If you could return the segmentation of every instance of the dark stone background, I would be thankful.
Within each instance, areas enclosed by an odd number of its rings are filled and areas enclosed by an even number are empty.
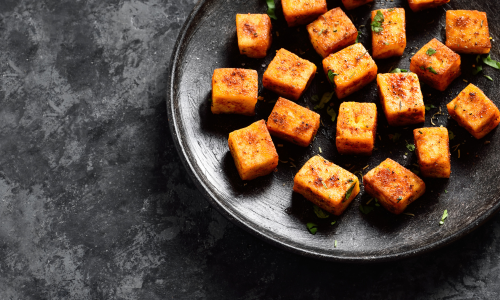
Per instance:
[[[0,299],[379,299],[500,299],[500,216],[495,217],[475,232],[447,247],[419,257],[391,263],[360,265],[332,263],[301,257],[270,246],[229,223],[201,197],[181,164],[168,129],[165,99],[166,74],[172,49],[181,26],[197,0],[0,0]]]

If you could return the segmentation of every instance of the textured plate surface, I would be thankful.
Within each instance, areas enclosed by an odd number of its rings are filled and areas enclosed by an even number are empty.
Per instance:
[[[321,151],[323,157],[354,172],[359,170],[364,174],[388,157],[411,169],[417,162],[416,155],[406,148],[406,142],[413,143],[412,130],[423,125],[400,128],[388,126],[379,102],[375,82],[342,101],[375,102],[379,110],[377,149],[371,157],[340,156],[335,149],[335,125],[324,109],[320,111],[323,123],[313,144],[305,149],[274,138],[281,160],[276,173],[247,182],[240,180],[227,145],[228,132],[247,126],[255,121],[267,118],[278,96],[263,89],[261,83],[262,75],[277,49],[285,48],[314,63],[321,69],[321,58],[311,46],[304,26],[292,28],[286,26],[279,3],[276,9],[278,20],[273,22],[273,45],[265,59],[250,59],[239,54],[234,22],[236,13],[266,13],[266,1],[220,0],[202,0],[194,10],[180,34],[172,58],[167,103],[171,130],[184,163],[197,185],[211,203],[229,219],[255,235],[294,252],[323,259],[355,262],[392,260],[428,251],[456,240],[479,226],[498,210],[500,190],[500,133],[496,129],[479,142],[447,116],[446,105],[470,82],[480,87],[499,106],[498,71],[486,66],[484,73],[494,78],[493,83],[481,75],[472,76],[472,68],[476,56],[462,55],[462,76],[455,80],[445,92],[439,92],[423,85],[424,101],[434,107],[426,112],[426,127],[432,126],[431,119],[436,126],[445,126],[456,135],[450,142],[451,148],[459,144],[460,158],[457,150],[452,152],[452,177],[448,180],[426,180],[427,193],[408,207],[406,211],[414,216],[406,215],[394,216],[371,202],[368,206],[374,209],[367,215],[358,209],[372,198],[362,190],[341,217],[322,220],[317,218],[310,203],[301,196],[292,192],[293,176],[308,159]],[[476,1],[454,0],[442,7],[414,14],[405,1],[376,1],[372,7],[366,6],[347,12],[361,33],[360,40],[368,50],[372,48],[369,15],[371,9],[401,7],[406,9],[408,44],[403,57],[376,61],[381,73],[388,72],[393,66],[409,70],[410,56],[434,37],[445,42],[445,11],[452,9],[475,9],[487,12],[491,35],[496,40],[500,22],[496,17],[500,11],[499,6],[495,1]],[[257,116],[214,115],[210,112],[211,76],[214,68],[237,67],[255,69],[259,74],[259,93],[267,100],[257,103]],[[296,103],[314,108],[312,97],[330,91],[325,75],[320,71],[311,86]],[[316,235],[311,235],[305,227],[308,222],[318,223],[319,229]],[[439,222],[445,208],[450,215],[443,226]],[[493,42],[492,58],[500,59],[498,48]],[[340,1],[328,1],[329,10],[342,5]],[[333,98],[333,107],[337,112],[341,101]]]

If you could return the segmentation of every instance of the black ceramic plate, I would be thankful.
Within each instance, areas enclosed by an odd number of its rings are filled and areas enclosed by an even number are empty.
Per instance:
[[[500,132],[495,130],[479,141],[448,118],[445,105],[470,83],[477,85],[499,106],[499,93],[500,71],[484,66],[484,73],[494,78],[491,82],[481,74],[474,76],[471,72],[476,56],[462,55],[462,74],[444,93],[422,86],[425,102],[435,107],[427,111],[425,124],[403,128],[389,127],[380,106],[375,81],[342,101],[375,102],[379,108],[379,124],[376,150],[371,157],[340,156],[335,146],[335,124],[324,110],[320,111],[323,123],[314,142],[307,148],[301,148],[275,138],[273,143],[284,145],[277,148],[281,160],[276,173],[247,182],[240,180],[227,145],[227,137],[231,131],[245,127],[258,120],[267,118],[278,96],[261,88],[259,92],[267,101],[258,101],[256,117],[233,115],[214,115],[210,112],[211,78],[214,69],[229,67],[256,69],[261,77],[277,49],[285,48],[315,63],[321,71],[321,57],[312,49],[305,27],[287,28],[278,2],[276,9],[278,20],[273,22],[273,45],[265,59],[251,59],[239,54],[235,29],[235,13],[265,13],[267,8],[264,0],[202,0],[193,11],[181,32],[172,57],[167,101],[170,127],[181,158],[201,191],[216,208],[233,222],[257,236],[294,252],[323,259],[343,261],[376,261],[389,260],[416,255],[449,243],[463,236],[479,226],[497,211],[500,205]],[[412,170],[417,161],[415,154],[407,149],[406,142],[413,143],[412,129],[431,125],[432,115],[435,126],[445,126],[455,134],[449,146],[461,145],[452,154],[452,177],[448,180],[426,179],[427,193],[408,207],[406,212],[414,215],[392,215],[372,202],[368,205],[372,211],[367,214],[360,211],[360,204],[364,205],[371,197],[362,190],[341,217],[321,220],[314,214],[311,203],[292,191],[294,175],[309,158],[321,152],[325,158],[354,172],[361,171],[365,173],[389,157]],[[445,41],[445,11],[453,9],[475,9],[488,12],[491,36],[496,40],[500,25],[500,5],[495,1],[452,0],[448,5],[414,14],[409,8],[406,1],[376,1],[370,6],[366,5],[347,13],[362,34],[360,40],[367,49],[371,48],[369,17],[370,11],[379,8],[402,7],[406,10],[408,43],[403,57],[377,61],[380,73],[388,72],[393,66],[408,70],[411,55],[433,38]],[[331,90],[324,75],[320,70],[311,86],[296,103],[313,108],[312,97]],[[320,227],[316,235],[310,234],[305,225],[309,222],[317,223]],[[493,41],[492,58],[500,59],[499,48]],[[450,213],[444,225],[438,225],[445,208]],[[328,1],[329,10],[342,5],[340,0]],[[337,112],[341,101],[333,99],[333,107]]]

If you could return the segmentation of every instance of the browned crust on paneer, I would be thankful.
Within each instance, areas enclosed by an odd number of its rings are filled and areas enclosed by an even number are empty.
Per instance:
[[[451,173],[450,153],[449,144],[449,135],[448,130],[444,127],[432,127],[430,128],[418,128],[413,131],[417,157],[418,158],[420,170],[423,177],[442,178],[449,178]]]
[[[376,134],[377,122],[377,109],[374,103],[345,102],[340,105],[336,132],[336,146],[339,153],[346,154],[371,155],[374,147]]]
[[[293,190],[302,195],[307,199],[319,207],[337,216],[341,214],[358,194],[360,190],[358,178],[355,175],[317,155],[311,158],[299,171],[294,178],[294,183]],[[349,198],[346,199],[347,193],[353,185],[355,185]]]
[[[241,54],[245,55],[252,58],[262,58],[266,56],[267,52],[271,45],[272,39],[272,33],[271,35],[272,26],[270,18],[267,14],[236,14],[236,25],[239,49]]]
[[[491,44],[487,16],[485,12],[481,12],[474,10],[448,10],[446,13],[446,45],[455,52],[467,54],[485,54],[490,52]]]
[[[269,174],[278,166],[278,154],[268,131],[264,120],[260,120],[247,127],[234,131],[229,134],[228,143],[230,151],[241,179],[244,180],[251,180],[255,178]]]
[[[368,52],[361,43],[357,43],[327,57],[323,61],[323,69],[328,78],[328,71],[330,70],[338,75],[334,77],[334,90],[338,98],[341,99],[357,91],[375,79],[378,70],[376,64]]]
[[[412,11],[417,12],[425,9],[434,8],[445,4],[451,1],[449,0],[408,0],[409,5],[412,10]]]
[[[454,100],[447,104],[447,108],[450,116],[457,121],[459,125],[463,127],[477,139],[481,139],[492,130],[500,124],[500,112],[496,105],[487,97],[481,89],[470,83]]]
[[[307,24],[316,19],[318,16],[327,12],[327,5],[326,0],[282,0],[281,2],[284,16],[287,23],[289,27],[300,25]]]
[[[211,111],[215,114],[239,114],[251,116],[255,115],[255,106],[257,102],[258,92],[258,75],[256,70],[228,68],[223,68],[221,69],[215,69],[212,78],[212,96]]]
[[[306,108],[280,97],[276,103],[267,121],[267,127],[271,135],[278,137],[303,147],[307,147],[311,143],[319,128],[320,124],[320,115]]]
[[[358,7],[368,3],[373,2],[373,0],[342,0],[343,5],[344,5],[347,10],[351,10]]]
[[[377,81],[378,91],[382,106],[388,122],[392,126],[403,126],[425,122],[425,107],[419,81],[416,74],[409,72],[407,73],[399,73],[377,74]]]
[[[403,212],[407,206],[425,193],[425,183],[416,175],[393,160],[388,158],[378,166],[364,175],[363,180],[365,191],[372,196],[378,199],[381,204],[389,211],[395,214],[399,214]]]
[[[383,31],[379,32],[372,31],[372,39],[373,59],[382,59],[394,56],[402,56],[406,46],[406,27],[405,10],[402,8],[392,8],[390,9],[381,9],[372,11],[371,16],[372,23],[378,11],[382,13],[384,17],[384,22],[382,22]]]
[[[310,40],[317,53],[324,57],[341,49],[347,46],[354,44],[357,38],[358,32],[354,25],[347,15],[343,12],[341,8],[334,8],[321,16],[313,22],[306,26],[309,34]]]
[[[461,60],[460,55],[454,52],[439,41],[434,38],[414,55],[411,59],[410,70],[418,75],[419,79],[423,81],[432,87],[438,90],[443,91],[447,88],[452,81],[462,74],[460,68]],[[431,48],[437,52],[429,56],[427,52]]]
[[[317,69],[315,65],[309,61],[305,60],[290,52],[284,49],[280,49],[275,56],[264,73],[262,81],[264,87],[286,98],[294,100],[298,100],[304,91],[310,84],[315,75]]]

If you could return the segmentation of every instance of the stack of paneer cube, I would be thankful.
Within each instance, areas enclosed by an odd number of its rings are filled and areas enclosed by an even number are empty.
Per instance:
[[[393,73],[379,74],[375,60],[403,55],[406,47],[406,18],[404,8],[377,9],[371,12],[372,56],[361,43],[357,43],[358,31],[348,16],[338,7],[328,11],[326,0],[282,0],[283,14],[289,27],[307,24],[307,30],[312,46],[321,57],[324,72],[337,98],[342,99],[354,93],[376,79],[382,109],[390,126],[406,126],[424,123],[426,110],[419,80],[440,91],[444,91],[461,73],[461,56],[455,52],[467,54],[485,54],[490,52],[491,44],[486,14],[478,11],[450,10],[446,12],[446,43],[433,39],[421,48],[411,59],[410,71],[397,69]],[[302,147],[308,147],[312,143],[321,123],[319,114],[294,102],[298,100],[314,79],[317,69],[316,65],[285,49],[279,49],[263,74],[262,86],[280,96],[267,120],[260,120],[229,134],[228,144],[241,180],[249,180],[271,173],[278,165],[278,156],[271,135]],[[319,207],[335,215],[340,215],[361,190],[357,176],[318,155],[309,159],[295,175],[293,190],[299,193]],[[401,214],[408,205],[424,194],[426,185],[418,176],[395,161],[388,158],[363,176],[365,191],[377,199],[389,212]],[[337,119],[335,144],[340,155],[371,155],[375,147],[377,124],[377,104],[350,101],[341,103]],[[258,74],[254,69],[215,69],[212,79],[212,113],[217,114],[237,114],[254,116],[258,95]],[[450,116],[479,140],[500,124],[500,110],[478,87],[471,84],[446,106]],[[451,172],[449,133],[445,127],[414,128],[413,135],[421,176],[431,178],[450,178]],[[272,41],[271,20],[267,14],[237,14],[236,25],[240,54],[253,58],[266,57]],[[418,11],[442,5],[450,0],[408,0],[411,10]],[[346,9],[353,9],[374,0],[341,0]]]

